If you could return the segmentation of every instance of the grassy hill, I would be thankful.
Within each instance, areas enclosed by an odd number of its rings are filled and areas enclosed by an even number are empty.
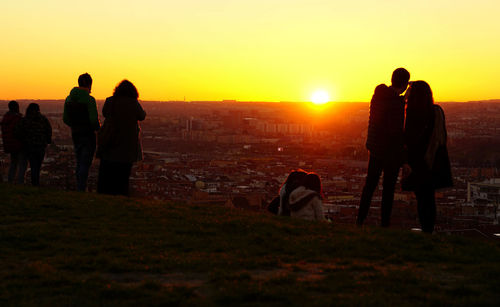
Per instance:
[[[64,192],[45,189],[0,185],[0,305],[138,305],[309,305],[463,305],[498,305],[500,301],[500,244],[496,242],[477,242],[463,237],[428,235],[406,231],[311,222],[224,208],[165,203],[147,200]]]

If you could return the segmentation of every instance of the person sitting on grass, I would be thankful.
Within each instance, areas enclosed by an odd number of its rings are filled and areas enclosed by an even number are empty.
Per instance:
[[[308,173],[302,180],[299,186],[290,193],[289,202],[290,216],[310,220],[325,220],[322,203],[322,188],[320,179],[318,175],[314,173]]]
[[[291,172],[285,181],[280,189],[279,194],[279,202],[278,215],[286,216],[290,216],[290,212],[288,203],[290,194],[294,189],[298,187],[301,181],[308,173],[301,169],[298,169]]]

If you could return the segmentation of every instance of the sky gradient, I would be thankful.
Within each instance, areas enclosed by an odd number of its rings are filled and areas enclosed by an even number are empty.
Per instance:
[[[500,98],[499,74],[500,70],[500,0],[421,0],[417,1],[369,0],[336,1],[332,0],[183,0],[102,1],[30,0],[5,0],[0,5],[1,49],[0,99],[64,99],[80,73],[89,72],[94,79],[93,94],[98,100],[110,96],[116,84],[125,77],[137,85],[142,100],[213,100],[232,99],[252,101],[308,101],[315,90],[326,90],[333,101],[369,101],[375,86],[380,83],[389,83],[393,68],[404,67],[410,71],[412,80],[422,79],[430,82],[436,101],[463,101]]]

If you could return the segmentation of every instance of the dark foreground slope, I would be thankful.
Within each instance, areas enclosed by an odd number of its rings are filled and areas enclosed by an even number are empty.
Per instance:
[[[0,185],[0,305],[155,305],[159,304],[204,305],[378,305],[498,305],[500,301],[500,245],[493,242],[474,242],[467,238],[424,234],[374,228],[359,228],[323,223],[319,224],[218,207],[203,207],[181,204],[170,204],[143,200]]]

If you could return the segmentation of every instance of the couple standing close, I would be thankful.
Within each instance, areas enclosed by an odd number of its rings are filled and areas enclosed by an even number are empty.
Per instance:
[[[130,81],[124,80],[117,85],[112,96],[107,98],[103,107],[102,113],[105,118],[104,125],[100,127],[98,116],[96,101],[90,94],[92,86],[92,77],[87,73],[78,76],[78,86],[72,89],[65,102],[63,119],[64,123],[71,127],[76,159],[76,170],[77,190],[82,191],[86,190],[89,172],[97,146],[97,156],[100,160],[97,193],[129,195],[129,178],[133,162],[142,160],[142,149],[139,137],[140,129],[138,122],[145,119],[146,114],[139,102],[137,89]],[[96,142],[96,134],[98,130],[99,142]]]
[[[410,76],[409,72],[403,68],[398,68],[393,72],[390,87],[383,84],[377,86],[370,104],[370,113],[366,146],[370,154],[367,175],[361,198],[356,224],[362,225],[367,216],[373,194],[377,186],[382,172],[384,173],[381,209],[381,227],[388,227],[390,223],[395,187],[400,167],[403,166],[402,190],[414,191],[417,201],[417,209],[422,231],[428,233],[433,233],[436,218],[435,189],[452,186],[451,170],[446,145],[446,133],[444,113],[441,107],[434,104],[432,92],[429,85],[424,81],[409,82]],[[405,102],[406,104],[406,121],[405,118]],[[406,91],[405,97],[401,95]]]

